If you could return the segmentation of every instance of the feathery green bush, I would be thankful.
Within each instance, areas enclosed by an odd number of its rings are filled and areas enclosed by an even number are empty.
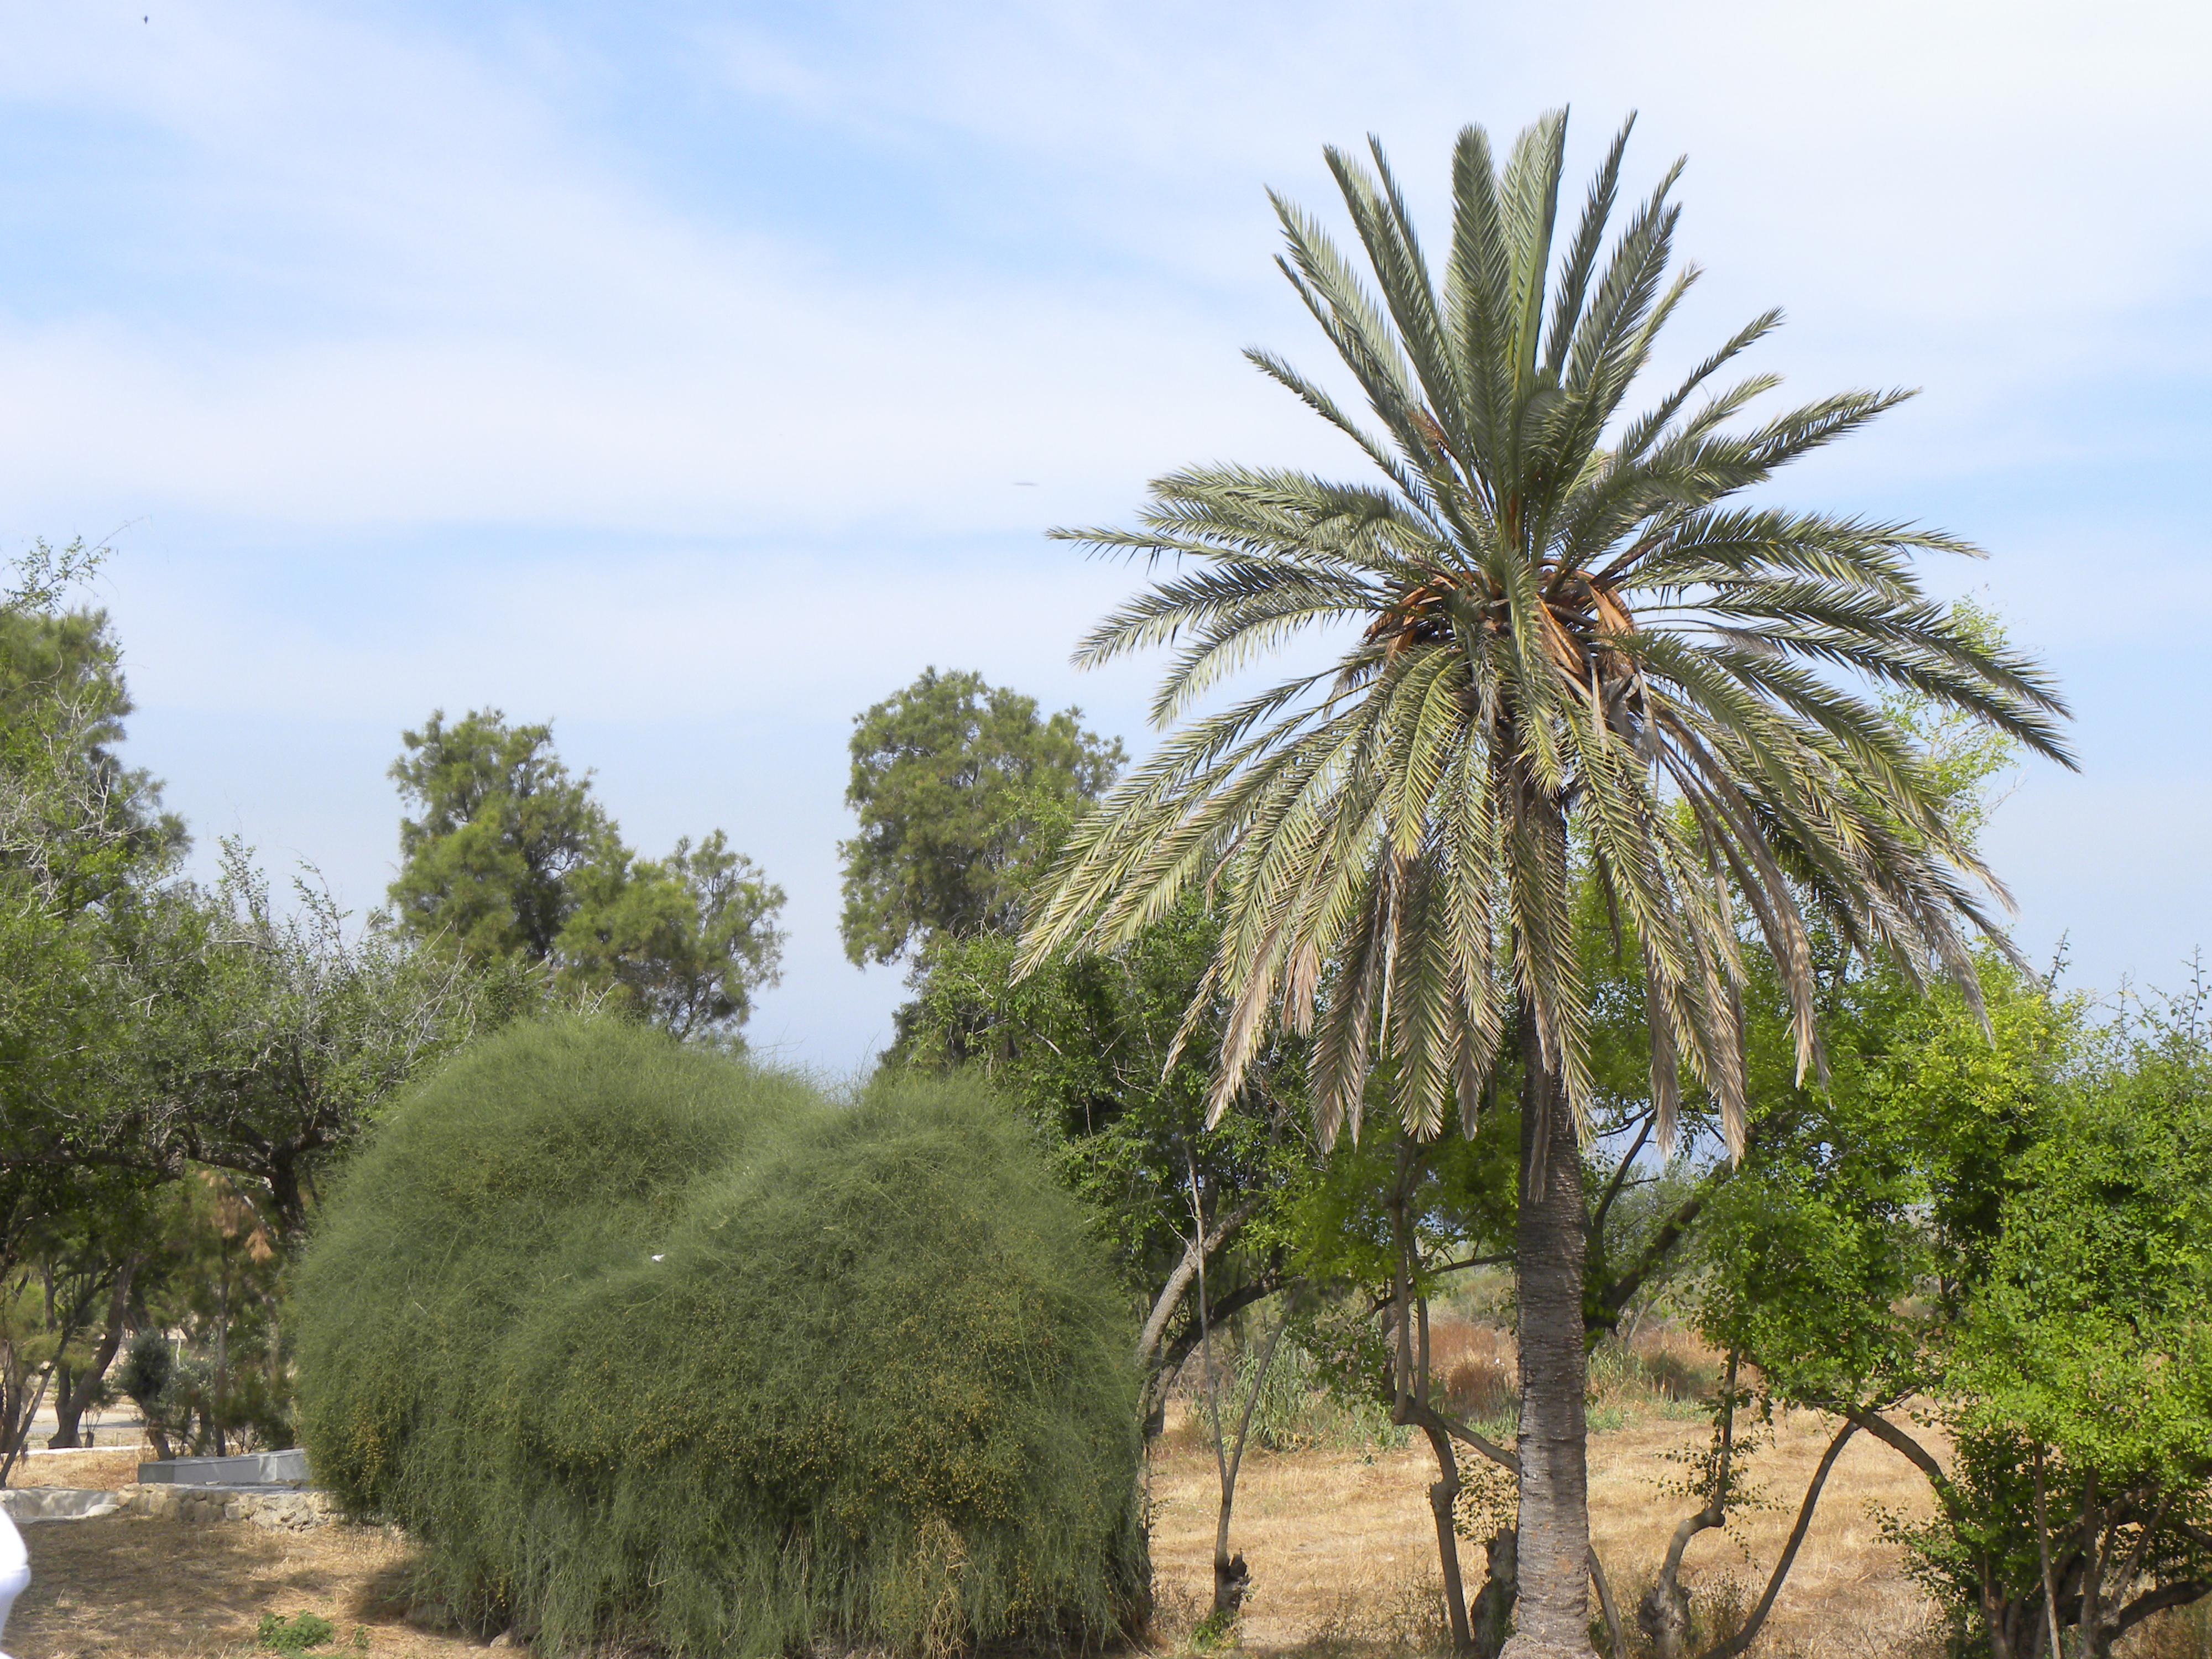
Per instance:
[[[787,1652],[823,1637],[939,1654],[970,1641],[1097,1641],[1141,1618],[1148,1573],[1136,1492],[1136,1399],[1125,1315],[1076,1205],[1052,1183],[1016,1124],[971,1085],[898,1079],[835,1106],[802,1082],[607,1022],[514,1027],[465,1054],[410,1095],[341,1182],[299,1274],[295,1298],[302,1436],[319,1480],[422,1540],[434,1589],[466,1617],[562,1647],[617,1641],[682,1654]]]

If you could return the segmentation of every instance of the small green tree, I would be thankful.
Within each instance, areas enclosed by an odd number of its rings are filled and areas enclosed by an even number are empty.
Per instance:
[[[143,1172],[82,1155],[66,1135],[71,1117],[103,1109],[105,1074],[131,1052],[134,1009],[116,968],[142,937],[146,913],[185,842],[180,823],[161,810],[159,787],[145,773],[125,769],[116,752],[131,707],[111,627],[100,611],[63,609],[69,590],[97,567],[104,550],[37,544],[15,562],[15,577],[0,598],[0,1455],[18,1451],[36,1407],[51,1399],[62,1421],[56,1444],[72,1443],[75,1423],[118,1341],[132,1273],[142,1255],[149,1181]]]
[[[622,842],[617,826],[593,794],[589,777],[573,775],[555,753],[550,725],[509,726],[499,709],[482,709],[449,725],[440,710],[419,730],[402,733],[406,750],[390,774],[420,816],[402,818],[400,871],[389,892],[402,927],[413,936],[446,939],[474,961],[518,963],[541,969],[562,987],[610,999],[617,1007],[685,1036],[734,1036],[750,1015],[756,994],[776,982],[784,935],[773,925],[786,896],[717,830],[696,844],[684,838],[666,860],[643,860]]]
[[[1956,995],[1899,1001],[1880,1042],[1861,1048],[1823,1103],[1716,1194],[1704,1234],[1707,1335],[1758,1366],[1772,1399],[1828,1410],[1843,1419],[1832,1455],[1855,1431],[1880,1438],[1926,1476],[1937,1504],[1929,1520],[1887,1523],[1951,1618],[1957,1642],[2005,1659],[2028,1659],[2071,1631],[2078,1653],[2100,1655],[2144,1617],[2212,1591],[2212,1073],[2196,998],[2134,1025],[2087,1026],[2083,1010],[1998,963],[1982,967],[1988,1034]],[[1928,1422],[1948,1429],[1954,1447],[1947,1464],[1920,1430]]]
[[[1124,759],[1121,744],[1080,729],[1080,710],[1072,708],[1042,719],[1034,698],[988,684],[976,672],[941,674],[931,667],[911,684],[856,717],[847,804],[859,817],[859,833],[838,848],[845,866],[841,930],[848,955],[856,965],[900,960],[935,933],[960,937],[1012,930],[1020,894],[1041,841],[1055,842],[1073,806],[1095,799],[1115,777]]]

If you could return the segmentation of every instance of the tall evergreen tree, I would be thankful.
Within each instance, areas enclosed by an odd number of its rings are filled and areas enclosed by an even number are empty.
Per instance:
[[[1124,758],[1120,742],[1081,729],[1079,708],[1040,716],[1036,700],[967,672],[939,673],[933,668],[855,719],[847,803],[859,819],[859,834],[839,846],[845,869],[841,929],[848,954],[855,965],[890,963],[918,951],[934,933],[962,938],[1013,929],[1027,866],[1048,844],[1044,828],[1097,798],[1116,775]]]
[[[508,725],[501,711],[486,708],[448,724],[440,710],[419,730],[402,733],[407,752],[393,763],[390,774],[419,815],[401,821],[402,868],[389,890],[402,927],[417,936],[442,938],[477,962],[519,962],[685,1037],[734,1035],[750,1015],[755,994],[776,983],[784,935],[774,925],[786,895],[716,830],[696,845],[687,836],[662,860],[638,857],[592,792],[590,776],[572,774],[555,752],[550,725]]]
[[[1614,139],[1564,249],[1553,247],[1566,122],[1553,113],[1523,132],[1501,168],[1480,128],[1461,133],[1453,155],[1451,235],[1439,282],[1385,160],[1327,152],[1366,261],[1361,270],[1304,210],[1277,196],[1287,276],[1357,382],[1380,430],[1366,428],[1323,386],[1262,349],[1249,358],[1360,447],[1381,477],[1339,484],[1285,468],[1200,466],[1157,480],[1137,528],[1056,532],[1095,549],[1176,563],[1090,635],[1078,659],[1092,664],[1171,641],[1178,650],[1152,710],[1164,728],[1249,658],[1316,629],[1351,631],[1337,659],[1174,731],[1076,830],[1025,939],[1030,963],[1071,942],[1110,948],[1204,883],[1226,921],[1192,1015],[1227,1000],[1211,1102],[1219,1113],[1275,1024],[1314,1032],[1313,1101],[1322,1135],[1357,1127],[1370,1088],[1386,1094],[1411,1129],[1433,1133],[1455,1109],[1468,1129],[1501,1055],[1519,1059],[1520,1652],[1578,1654],[1588,1648],[1582,1139],[1591,1103],[1589,1000],[1573,934],[1577,866],[1589,870],[1647,979],[1652,1092],[1667,1143],[1684,1074],[1716,1103],[1732,1147],[1743,1135],[1742,927],[1756,931],[1785,983],[1800,1076],[1821,1067],[1808,916],[1918,980],[1948,975],[1976,998],[1969,942],[2002,891],[1953,817],[1947,792],[1879,694],[1905,688],[2063,762],[2061,700],[2032,661],[1978,641],[1920,589],[1913,556],[1974,551],[1953,536],[1896,523],[1736,502],[1790,461],[1864,425],[1907,394],[1844,392],[1744,428],[1734,418],[1776,380],[1761,374],[1711,391],[1715,375],[1780,320],[1756,317],[1640,416],[1622,410],[1696,270],[1669,274],[1678,162],[1607,247],[1628,131]]]

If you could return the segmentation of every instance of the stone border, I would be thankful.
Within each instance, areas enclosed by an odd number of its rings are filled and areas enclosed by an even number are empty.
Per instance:
[[[180,1521],[189,1525],[242,1521],[271,1530],[301,1531],[343,1518],[336,1496],[325,1491],[264,1486],[187,1486],[150,1482],[110,1491],[35,1487],[9,1488],[0,1492],[0,1504],[17,1523],[85,1519],[116,1513]]]

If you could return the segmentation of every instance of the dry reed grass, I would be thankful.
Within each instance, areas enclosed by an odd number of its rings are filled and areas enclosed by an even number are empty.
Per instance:
[[[1232,1546],[1246,1556],[1255,1588],[1239,1633],[1252,1653],[1393,1654],[1435,1651],[1442,1632],[1434,1528],[1425,1492],[1435,1468],[1423,1443],[1403,1449],[1249,1455],[1239,1486]],[[1895,1453],[1863,1437],[1853,1440],[1832,1474],[1808,1535],[1753,1654],[1785,1659],[1933,1659],[1942,1649],[1935,1607],[1902,1577],[1899,1551],[1881,1540],[1869,1507],[1924,1514],[1930,1501],[1923,1480]],[[1640,1333],[1637,1364],[1600,1381],[1599,1401],[1622,1425],[1591,1437],[1592,1533],[1626,1620],[1691,1502],[1661,1490],[1708,1441],[1708,1423],[1673,1407],[1718,1373],[1718,1358],[1674,1333]],[[1747,1469],[1753,1504],[1741,1507],[1727,1531],[1700,1534],[1684,1557],[1696,1615],[1710,1628],[1740,1620],[1760,1594],[1835,1424],[1813,1413],[1784,1413]],[[1209,1449],[1188,1431],[1162,1442],[1153,1465],[1153,1548],[1164,1639],[1179,1642],[1207,1605],[1218,1489]],[[1505,1334],[1451,1322],[1431,1329],[1431,1364],[1470,1416],[1511,1396],[1511,1344]],[[1465,1570],[1479,1577],[1480,1547],[1462,1544]],[[2160,1650],[2142,1659],[2212,1659],[2212,1654]]]
[[[143,1445],[127,1449],[109,1449],[35,1453],[22,1457],[9,1476],[10,1486],[114,1491],[136,1481],[138,1463],[155,1455],[151,1449]]]

